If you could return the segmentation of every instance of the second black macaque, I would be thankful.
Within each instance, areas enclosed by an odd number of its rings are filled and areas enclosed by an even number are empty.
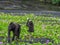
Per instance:
[[[10,42],[10,33],[12,30],[13,34],[12,41],[14,41],[15,37],[18,39],[19,39],[19,37],[21,30],[21,25],[17,24],[18,23],[11,22],[8,27],[8,42]]]
[[[34,32],[34,25],[32,21],[33,20],[28,19],[26,25],[29,29],[28,32]]]

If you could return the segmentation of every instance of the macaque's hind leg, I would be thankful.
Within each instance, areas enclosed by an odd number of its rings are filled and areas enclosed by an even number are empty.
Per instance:
[[[20,35],[21,30],[21,26],[19,25],[18,29],[17,33],[18,31],[17,36],[18,40]]]
[[[8,41],[10,44],[10,30],[8,30]]]
[[[12,41],[14,41],[15,37],[15,34],[13,33]]]
[[[20,33],[18,33],[17,37],[19,40]]]
[[[18,31],[17,40],[19,40],[20,32],[21,31]]]

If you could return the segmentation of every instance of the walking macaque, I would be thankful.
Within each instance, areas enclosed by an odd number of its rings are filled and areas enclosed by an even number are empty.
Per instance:
[[[17,39],[19,39],[19,37],[21,30],[21,25],[17,24],[18,23],[11,22],[8,27],[8,42],[10,42],[10,34],[11,30],[13,33],[12,41],[14,41],[16,35]]]

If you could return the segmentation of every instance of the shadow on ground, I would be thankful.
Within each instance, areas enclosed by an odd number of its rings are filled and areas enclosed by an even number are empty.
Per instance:
[[[28,39],[26,38],[22,40],[20,37],[20,42],[29,43],[31,44],[40,42],[42,44],[52,42],[52,43],[55,42],[51,39],[42,37],[43,38],[36,38],[32,37]],[[5,37],[0,37],[0,43],[4,38]],[[6,42],[3,44],[7,43],[7,39]],[[18,42],[15,43],[18,44]]]

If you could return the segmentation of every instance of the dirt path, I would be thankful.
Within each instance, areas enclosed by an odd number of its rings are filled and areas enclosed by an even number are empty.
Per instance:
[[[19,15],[24,14],[28,14],[32,13],[36,15],[41,15],[45,14],[46,15],[50,14],[56,16],[60,16],[60,11],[32,11],[20,10],[0,10],[0,12],[9,13],[13,14],[14,15]]]

